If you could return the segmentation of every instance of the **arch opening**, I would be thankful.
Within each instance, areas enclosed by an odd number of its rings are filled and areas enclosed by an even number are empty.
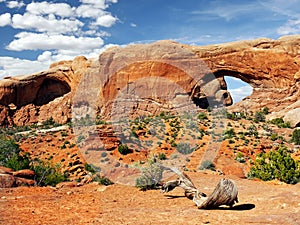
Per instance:
[[[251,95],[253,91],[253,87],[248,83],[239,78],[230,76],[224,76],[225,81],[227,85],[227,89],[228,91],[231,95],[233,102],[233,104],[237,103],[241,101],[245,98]]]
[[[60,97],[70,92],[71,90],[70,86],[65,82],[53,79],[50,79],[48,78],[44,80],[39,89],[35,99],[34,102],[35,105],[40,106],[48,103],[56,98]]]

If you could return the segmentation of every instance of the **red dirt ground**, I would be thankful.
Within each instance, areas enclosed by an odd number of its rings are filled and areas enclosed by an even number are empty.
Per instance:
[[[6,225],[25,224],[61,225],[72,224],[82,225],[87,224],[175,224],[265,224],[288,224],[293,225],[300,224],[300,184],[294,185],[289,185],[278,182],[262,182],[230,177],[235,180],[239,189],[239,202],[233,209],[223,208],[215,210],[199,210],[192,201],[184,197],[182,189],[176,189],[169,193],[164,194],[157,190],[143,192],[134,187],[116,184],[107,187],[94,183],[79,187],[64,187],[60,188],[42,187],[23,187],[7,189],[0,189],[0,224]],[[188,172],[188,174],[200,190],[208,194],[213,190],[222,176],[208,174],[201,172]]]

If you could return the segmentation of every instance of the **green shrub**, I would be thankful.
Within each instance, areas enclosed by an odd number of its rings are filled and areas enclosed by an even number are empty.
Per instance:
[[[166,160],[167,158],[165,154],[163,153],[159,153],[158,155],[158,159],[161,160]]]
[[[199,168],[199,170],[203,170],[208,169],[215,171],[215,165],[213,164],[214,163],[208,160],[204,160],[206,161],[201,162],[201,164]]]
[[[276,133],[272,133],[270,137],[271,140],[274,141],[278,139],[278,134]]]
[[[268,107],[264,107],[262,111],[262,113],[266,115],[269,114],[269,108]]]
[[[103,185],[108,186],[114,184],[109,178],[99,175],[101,174],[96,174],[93,178],[93,180],[91,181],[97,182]]]
[[[196,151],[197,146],[195,147],[191,147],[189,143],[179,142],[181,143],[177,144],[176,149],[179,153],[186,155],[192,153],[195,149]]]
[[[295,161],[288,152],[286,147],[282,146],[276,151],[271,151],[267,153],[262,153],[258,155],[255,162],[248,175],[249,179],[255,177],[265,181],[277,179],[286,183],[294,184],[300,181],[300,166],[299,162]]]
[[[300,129],[295,129],[293,132],[291,141],[295,143],[296,145],[300,145]]]
[[[236,134],[233,128],[231,128],[227,129],[224,133],[224,139],[228,139],[233,138]]]
[[[141,189],[142,190],[157,189],[162,178],[162,176],[163,170],[160,164],[158,159],[155,157],[153,157],[146,162],[144,167],[140,168],[141,172],[141,176],[136,179],[135,182],[135,186]]]
[[[289,122],[285,123],[282,118],[276,118],[274,119],[273,119],[269,122],[271,123],[278,126],[280,128],[290,128],[291,126]]]
[[[254,116],[254,121],[257,122],[265,122],[265,114],[263,112],[259,111],[260,112],[256,112]]]
[[[14,140],[4,139],[4,138],[0,140],[0,165],[10,168],[14,170],[28,169],[30,163],[29,156],[30,155],[26,154],[21,155],[19,146]]]
[[[92,173],[93,174],[97,172],[98,171],[100,170],[92,164],[90,164],[86,163],[84,166],[85,170]]]
[[[131,153],[131,152],[126,144],[121,144],[118,146],[118,150],[120,154],[125,155]]]
[[[205,120],[209,118],[207,117],[206,113],[203,112],[198,114],[198,119],[201,120]]]
[[[244,153],[238,152],[236,155],[235,160],[241,163],[244,163],[245,162],[245,158],[243,154]]]
[[[57,164],[54,166],[52,166],[49,162],[45,162],[40,160],[36,160],[31,163],[31,168],[35,173],[34,179],[36,182],[38,186],[48,186],[46,185],[54,186],[59,183],[67,180],[67,174],[63,174],[60,170],[60,168],[59,164]]]

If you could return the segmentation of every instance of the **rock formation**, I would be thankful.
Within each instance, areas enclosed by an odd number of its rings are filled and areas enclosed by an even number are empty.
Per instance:
[[[31,186],[35,185],[35,181],[33,179],[35,174],[34,171],[27,169],[17,171],[13,171],[12,169],[1,166],[0,167],[0,188],[8,188],[20,186]]]
[[[300,106],[299,98],[300,94],[300,35],[282,37],[277,40],[263,38],[253,40],[206,46],[190,46],[169,41],[160,41],[152,44],[130,45],[124,48],[116,47],[109,49],[100,55],[98,59],[87,59],[83,57],[77,57],[72,61],[62,61],[51,65],[49,70],[26,76],[8,77],[0,81],[0,125],[22,125],[44,121],[52,117],[56,122],[64,123],[72,118],[72,106],[79,108],[85,106],[85,114],[92,112],[100,113],[105,117],[115,116],[115,111],[120,114],[133,114],[132,109],[139,113],[157,113],[165,109],[187,109],[192,105],[205,108],[209,105],[223,103],[231,106],[232,100],[223,76],[232,76],[240,79],[250,84],[253,88],[253,94],[228,109],[235,111],[256,111],[268,106],[270,113],[270,118],[283,117],[286,121],[292,116],[284,117],[287,113],[293,110],[297,111]],[[293,116],[293,126],[299,125],[300,119]],[[73,117],[77,115],[73,107]],[[78,111],[78,115],[83,113]]]

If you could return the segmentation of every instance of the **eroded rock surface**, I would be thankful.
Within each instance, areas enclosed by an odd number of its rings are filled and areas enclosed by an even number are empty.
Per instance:
[[[170,109],[187,109],[191,105],[204,108],[213,103],[222,103],[228,106],[232,104],[232,100],[223,76],[231,76],[239,78],[253,86],[253,94],[228,109],[235,111],[256,111],[268,106],[270,113],[270,117],[284,117],[289,112],[299,108],[300,52],[300,35],[282,37],[277,40],[262,38],[253,40],[205,46],[190,46],[170,41],[161,41],[151,44],[130,45],[124,48],[116,47],[109,49],[100,55],[98,59],[87,59],[83,57],[77,57],[72,61],[63,61],[52,64],[49,70],[27,76],[9,77],[0,81],[0,125],[22,125],[44,121],[52,117],[56,122],[64,123],[72,118],[72,106],[80,107],[85,104],[87,114],[90,108],[106,117],[116,114],[150,114]],[[293,125],[298,125],[299,121],[294,121]]]

